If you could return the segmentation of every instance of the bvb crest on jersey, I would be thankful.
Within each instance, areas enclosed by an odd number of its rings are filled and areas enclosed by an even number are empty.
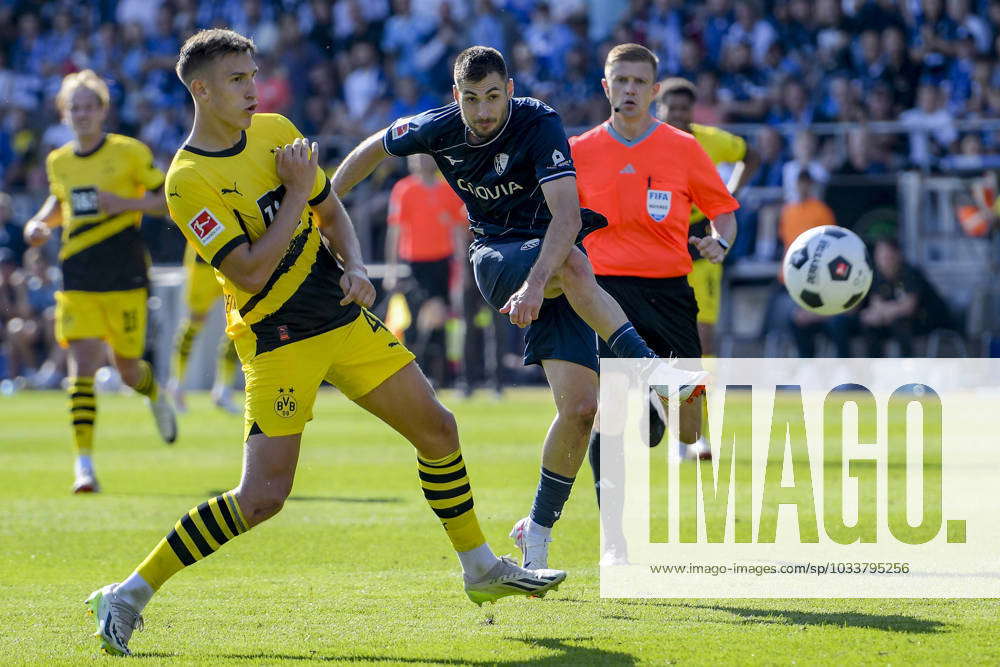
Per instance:
[[[290,417],[296,413],[297,405],[293,395],[294,393],[294,388],[290,388],[286,391],[283,387],[278,389],[279,395],[276,400],[274,406],[275,411],[277,415],[286,418]]]

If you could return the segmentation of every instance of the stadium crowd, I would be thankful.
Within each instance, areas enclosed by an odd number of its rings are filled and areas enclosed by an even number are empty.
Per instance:
[[[106,79],[113,93],[108,129],[142,139],[165,169],[190,124],[191,104],[173,69],[180,43],[200,27],[227,26],[252,37],[258,46],[260,110],[287,114],[307,136],[321,138],[323,164],[331,170],[356,141],[400,117],[451,101],[451,61],[462,48],[475,43],[493,46],[507,55],[517,94],[535,96],[557,108],[568,128],[586,129],[606,119],[609,110],[599,82],[605,54],[616,43],[639,41],[661,57],[661,75],[687,77],[698,88],[693,120],[705,124],[759,123],[749,140],[762,158],[750,186],[780,189],[787,203],[798,202],[798,175],[805,170],[820,187],[833,175],[878,176],[909,168],[935,170],[956,165],[991,167],[1000,153],[1000,132],[960,132],[956,120],[1000,118],[1000,0],[558,0],[311,0],[96,0],[92,2],[0,0],[0,188],[13,197],[0,199],[0,305],[18,297],[28,306],[0,307],[6,376],[61,359],[48,349],[51,337],[37,332],[25,343],[26,316],[44,332],[51,256],[26,257],[18,228],[46,193],[45,155],[71,138],[53,103],[62,75],[90,67]],[[861,123],[898,120],[904,133],[874,133],[854,128],[843,142],[810,131],[816,122]],[[729,261],[753,255],[758,201],[748,197],[740,214],[741,237]],[[381,248],[389,187],[406,172],[401,161],[381,177],[383,196],[365,198],[381,206],[368,248]],[[39,284],[37,297],[17,296],[20,284]]]

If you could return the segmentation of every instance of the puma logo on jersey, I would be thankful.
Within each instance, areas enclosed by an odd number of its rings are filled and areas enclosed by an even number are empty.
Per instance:
[[[234,180],[234,185],[232,189],[228,188],[221,188],[220,193],[224,195],[227,194],[237,194],[241,196],[243,194],[238,190],[236,182]]]
[[[174,191],[168,193],[168,197],[179,197],[181,196],[175,187]]]

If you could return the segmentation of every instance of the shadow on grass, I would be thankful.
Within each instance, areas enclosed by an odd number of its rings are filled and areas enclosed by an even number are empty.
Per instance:
[[[754,622],[802,626],[830,626],[868,629],[917,634],[922,634],[943,632],[948,625],[942,622],[903,615],[885,614],[872,614],[857,612],[817,612],[788,609],[760,609],[756,608],[712,605],[689,605],[693,608],[723,611]]]
[[[684,608],[726,612],[750,622],[764,624],[798,626],[833,626],[843,628],[856,628],[915,634],[928,634],[944,632],[948,630],[948,623],[899,614],[875,614],[851,611],[828,612],[805,611],[796,609],[762,608],[721,605],[689,604],[678,600],[632,599],[618,599],[615,603],[628,606],[665,607],[677,609]]]
[[[432,657],[410,658],[387,655],[353,653],[348,655],[325,655],[318,653],[307,655],[292,655],[268,652],[219,654],[211,657],[252,661],[294,660],[332,662],[361,662],[407,664],[478,665],[572,665],[595,664],[633,665],[637,662],[634,656],[620,651],[612,651],[573,645],[566,642],[582,642],[591,640],[591,637],[572,637],[570,638],[515,638],[514,640],[533,647],[539,647],[560,652],[558,654],[524,660],[466,660],[449,657]]]

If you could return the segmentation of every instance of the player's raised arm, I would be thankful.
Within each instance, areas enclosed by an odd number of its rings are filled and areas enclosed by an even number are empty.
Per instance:
[[[98,199],[101,211],[107,215],[112,216],[129,211],[134,211],[157,216],[167,216],[167,208],[166,195],[162,186],[154,191],[146,192],[142,197],[134,198],[121,197],[111,192],[103,190],[98,192]]]
[[[528,280],[541,280],[543,284],[551,277],[554,271],[564,263],[582,227],[579,200],[575,176],[569,176],[543,183],[541,187],[547,205],[552,215],[552,220],[546,232],[539,257],[529,275]]]
[[[303,138],[297,138],[293,143],[275,151],[277,174],[285,186],[286,192],[273,222],[262,235],[251,244],[243,243],[228,254],[218,267],[221,272],[242,290],[255,294],[262,289],[284,255],[304,208],[307,204],[318,166],[318,145],[314,142],[311,147]]]
[[[386,128],[373,134],[352,150],[338,167],[332,179],[333,189],[337,196],[343,198],[355,186],[370,175],[389,154],[385,149],[383,139],[389,128]]]
[[[25,242],[31,246],[37,246],[45,243],[51,235],[51,229],[62,225],[62,213],[60,203],[57,197],[53,195],[49,195],[34,216],[25,223],[23,234]]]
[[[364,307],[370,307],[374,302],[376,292],[369,279],[364,265],[360,243],[357,237],[352,223],[338,196],[333,194],[312,208],[319,216],[319,230],[342,262],[344,273],[340,281],[340,285],[345,295],[339,305],[346,305],[353,302]]]

